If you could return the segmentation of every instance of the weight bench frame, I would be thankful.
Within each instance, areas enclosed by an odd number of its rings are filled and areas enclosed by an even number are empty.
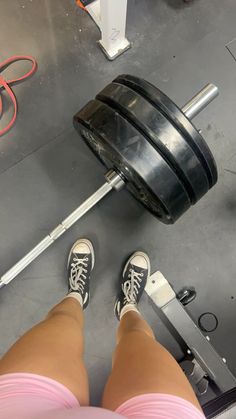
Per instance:
[[[158,271],[149,277],[145,290],[148,295],[156,307],[158,307],[181,337],[187,346],[186,355],[192,356],[194,360],[190,361],[193,367],[191,373],[193,388],[194,386],[198,396],[206,393],[209,387],[213,385],[215,394],[218,395],[226,392],[236,387],[236,379],[229,369],[226,364],[226,360],[218,354],[209,341],[209,337],[204,335],[199,329],[176,296],[175,292],[161,272]]]

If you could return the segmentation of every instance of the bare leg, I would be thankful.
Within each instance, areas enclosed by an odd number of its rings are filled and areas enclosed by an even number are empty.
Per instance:
[[[87,372],[83,363],[83,312],[81,306],[77,300],[73,298],[66,298],[50,311],[46,319],[34,327],[16,342],[0,361],[0,374],[15,373],[32,373],[46,376],[59,382],[67,387],[77,398],[81,405],[88,405],[89,401],[89,392]]]
[[[121,319],[117,335],[117,346],[114,355],[112,372],[105,388],[103,399],[103,407],[111,410],[115,410],[123,403],[133,397],[138,395],[152,393],[163,393],[178,396],[190,402],[201,410],[200,406],[193,390],[187,379],[178,364],[168,351],[155,340],[152,330],[140,314],[134,311],[128,311]]]
[[[85,309],[89,302],[89,290],[90,274],[94,265],[94,252],[92,244],[88,239],[80,239],[73,245],[69,255],[67,267],[68,271],[69,293],[68,297],[52,309],[49,313],[46,319],[26,333],[22,338],[18,340],[0,361],[0,375],[10,373],[31,373],[46,376],[57,381],[67,387],[77,398],[81,405],[89,405],[89,389],[87,373],[83,361],[83,354],[84,344],[83,333],[84,319],[82,305]]]

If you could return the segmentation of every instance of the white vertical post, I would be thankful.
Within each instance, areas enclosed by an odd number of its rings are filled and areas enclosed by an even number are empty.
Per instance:
[[[100,2],[100,0],[94,0],[94,1],[86,6],[86,9],[87,11],[95,22],[100,29],[101,24],[100,7],[101,7]]]
[[[125,36],[126,26],[127,4],[127,0],[100,0],[100,26],[102,38],[99,42],[101,46],[107,57],[111,60],[115,59],[119,55],[130,47],[130,43]]]

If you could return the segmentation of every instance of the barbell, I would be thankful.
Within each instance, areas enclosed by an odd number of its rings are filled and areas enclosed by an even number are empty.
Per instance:
[[[99,94],[74,116],[74,126],[87,144],[108,170],[105,176],[106,182],[17,263],[0,278],[0,288],[10,282],[86,213],[112,190],[118,191],[125,186],[139,202],[163,223],[172,224],[214,186],[217,181],[217,170],[215,161],[209,148],[200,133],[190,121],[207,106],[218,94],[218,88],[212,84],[208,84],[181,109],[162,92],[147,81],[131,75],[121,75],[102,90]]]

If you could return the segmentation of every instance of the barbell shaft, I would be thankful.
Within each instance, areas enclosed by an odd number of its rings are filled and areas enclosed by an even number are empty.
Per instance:
[[[120,190],[124,184],[123,180],[116,172],[110,171],[106,176],[107,180],[100,188],[85,201],[53,230],[28,253],[9,270],[0,278],[0,288],[8,284],[32,262],[50,246],[61,236],[85,214],[107,195],[110,192],[114,189]],[[208,84],[181,109],[189,119],[193,118],[199,113],[218,95],[218,88],[212,84]]]
[[[107,181],[93,194],[65,219],[53,230],[28,253],[18,262],[0,278],[0,288],[10,282],[23,270],[51,245],[62,235],[75,223],[104,197],[113,189],[117,189],[121,188],[124,182],[118,174],[113,171],[106,173]]]
[[[38,244],[7,272],[1,277],[0,282],[0,287],[7,284],[12,280],[26,267],[33,261],[43,252],[50,246],[62,235],[78,220],[98,202],[112,190],[112,186],[107,182],[85,201],[71,214],[64,220],[52,231],[41,241]]]

